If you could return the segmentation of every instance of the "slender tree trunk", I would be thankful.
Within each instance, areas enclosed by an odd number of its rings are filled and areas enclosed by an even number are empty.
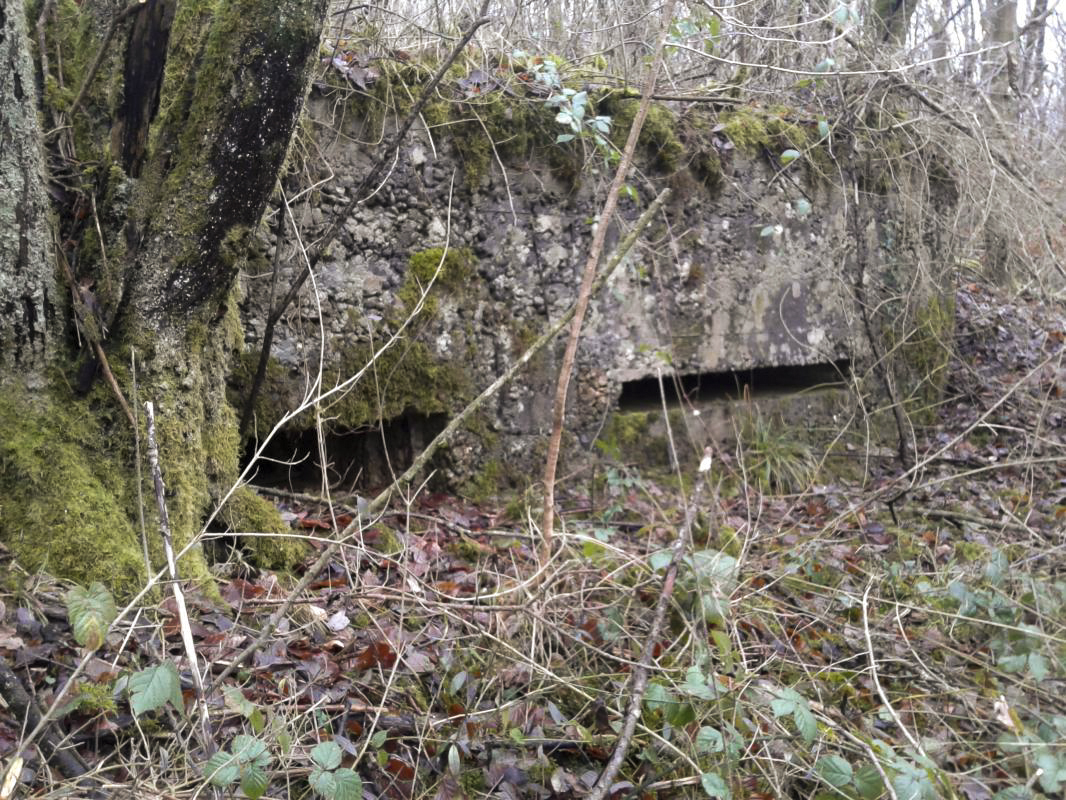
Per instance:
[[[0,239],[0,308],[20,310],[0,322],[0,364],[13,366],[0,390],[0,537],[24,564],[83,580],[103,579],[120,590],[132,590],[143,571],[133,476],[133,433],[118,394],[131,395],[130,359],[136,351],[141,401],[155,401],[170,519],[179,549],[194,539],[213,504],[236,475],[238,452],[235,415],[224,399],[224,376],[242,335],[232,296],[236,276],[285,158],[317,53],[327,0],[218,0],[214,4],[150,0],[123,19],[103,50],[108,21],[90,18],[103,4],[66,5],[46,17],[38,79],[46,112],[63,123],[46,143],[57,218],[50,231],[41,164],[41,132],[34,128],[37,95],[29,60],[21,0],[0,0],[5,73],[0,79],[0,110],[18,126],[2,146],[4,190],[0,210],[23,233]],[[207,577],[203,556],[195,546],[184,561],[187,576]],[[97,366],[89,351],[103,352],[116,383],[93,379]],[[99,53],[100,69],[85,86],[76,65],[91,64]],[[157,567],[160,548],[150,536]],[[70,315],[73,282],[77,299]]]

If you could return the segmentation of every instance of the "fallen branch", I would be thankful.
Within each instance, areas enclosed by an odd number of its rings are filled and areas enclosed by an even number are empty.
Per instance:
[[[15,673],[11,669],[4,660],[0,658],[0,695],[11,710],[16,720],[21,721],[25,729],[37,729],[44,726],[39,736],[39,747],[46,758],[67,778],[80,778],[88,773],[88,767],[74,749],[61,746],[59,738],[53,731]]]

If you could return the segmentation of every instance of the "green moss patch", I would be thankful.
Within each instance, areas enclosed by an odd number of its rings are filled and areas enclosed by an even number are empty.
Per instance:
[[[13,390],[0,391],[0,426],[5,434],[0,439],[0,538],[11,550],[18,562],[29,571],[42,570],[87,584],[95,580],[106,582],[119,597],[128,597],[140,588],[145,571],[139,534],[131,523],[136,497],[131,497],[125,452],[132,452],[132,440],[117,426],[107,430],[90,406],[100,393],[94,390],[88,402],[65,396],[61,402],[44,402],[31,407]]]
[[[291,534],[291,528],[282,518],[274,504],[257,494],[250,487],[243,486],[235,490],[220,511],[219,518],[230,530],[237,533],[274,534]],[[291,536],[257,536],[242,536],[242,544],[250,553],[250,561],[256,566],[267,569],[290,569],[301,562],[307,553],[306,543]]]

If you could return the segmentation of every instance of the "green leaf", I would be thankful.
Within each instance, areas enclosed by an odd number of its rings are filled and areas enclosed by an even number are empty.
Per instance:
[[[96,650],[103,645],[108,628],[117,615],[113,597],[104,585],[94,581],[87,590],[79,586],[72,587],[66,594],[66,603],[73,634],[78,644],[90,650]]]
[[[334,741],[325,741],[317,745],[311,750],[310,755],[313,762],[323,770],[331,770],[340,766],[342,758],[342,752],[340,747]]]
[[[853,780],[854,774],[851,766],[848,761],[838,755],[830,755],[819,759],[815,766],[815,772],[832,787],[840,788],[849,784]]]
[[[812,207],[811,203],[804,198],[799,198],[793,203],[793,207],[797,216],[803,218],[807,216],[811,213]]]
[[[180,679],[175,665],[171,661],[167,660],[156,665],[130,675],[128,686],[131,692],[131,710],[135,716],[160,708],[169,700],[178,710],[185,710],[180,688]]]
[[[1005,672],[1010,673],[1015,673],[1020,672],[1026,665],[1029,657],[1025,654],[1002,656],[998,661],[997,666]]]
[[[267,790],[269,783],[269,778],[267,774],[264,770],[253,764],[247,767],[244,771],[241,780],[241,790],[252,800],[258,800]]]
[[[1035,756],[1034,760],[1037,766],[1043,770],[1039,780],[1041,787],[1046,793],[1053,794],[1059,793],[1061,789],[1061,781],[1066,779],[1066,770],[1056,755],[1050,749],[1042,748],[1040,753]]]
[[[220,787],[226,787],[236,781],[239,776],[239,769],[232,754],[224,751],[219,751],[212,755],[204,765],[204,774],[211,784]]]
[[[817,73],[825,73],[835,66],[835,60],[831,58],[827,58],[815,65],[814,71]]]
[[[818,122],[818,132],[820,137],[824,138],[828,136],[830,132],[830,127],[828,122],[824,119],[820,119]]]
[[[358,774],[348,768],[342,768],[333,773],[334,789],[331,800],[362,800],[363,793],[361,779]]]
[[[759,235],[763,238],[770,237],[774,235],[777,231],[777,230],[775,225],[767,225],[762,228]]]
[[[722,733],[713,727],[703,726],[698,732],[695,743],[697,751],[701,753],[716,753],[724,751],[725,747],[725,739]]]
[[[839,5],[832,15],[833,22],[838,26],[843,27],[849,22],[851,15],[850,9],[845,5]]]
[[[728,786],[718,773],[703,773],[701,776],[701,785],[706,794],[710,797],[715,798],[721,798],[721,800],[731,800],[732,796]]]
[[[696,713],[694,707],[688,703],[679,703],[668,710],[667,717],[668,722],[675,727],[680,728],[687,726],[696,719]]]
[[[247,699],[241,691],[235,687],[224,687],[224,697],[226,707],[238,713],[247,718],[257,709],[256,705]]]
[[[256,737],[245,734],[240,734],[235,737],[231,746],[234,757],[239,764],[253,764],[260,767],[264,767],[269,763],[270,759],[266,743]]]
[[[779,718],[793,713],[798,704],[803,703],[803,697],[797,692],[790,688],[785,687],[775,690],[776,697],[771,702],[771,709],[775,717]]]
[[[662,685],[658,683],[653,682],[648,685],[644,699],[644,705],[649,712],[659,710],[665,713],[672,706],[677,703],[677,698]]]
[[[576,138],[574,134],[559,134],[556,138],[556,143],[565,143],[571,141]]]
[[[730,586],[735,581],[738,565],[736,558],[714,549],[705,549],[694,553],[686,560],[692,567],[696,574],[701,580],[714,581]]]
[[[1029,653],[1028,660],[1029,672],[1035,680],[1042,681],[1048,676],[1050,669],[1047,660],[1041,653]]]
[[[779,157],[780,162],[783,166],[791,163],[797,159],[800,158],[801,154],[798,150],[792,149],[784,150]]]
[[[864,800],[875,800],[881,796],[884,791],[884,783],[880,773],[873,764],[865,764],[854,771],[853,782],[856,790]]]
[[[993,797],[993,800],[1033,800],[1034,796],[1031,789],[1023,785],[1009,787],[996,793]]]
[[[266,722],[264,715],[260,709],[256,708],[248,716],[249,724],[255,734],[260,734],[264,730]]]
[[[336,788],[336,780],[333,772],[326,771],[319,769],[313,769],[308,779],[310,785],[313,791],[326,798],[333,799]]]
[[[714,699],[715,695],[712,689],[708,685],[699,668],[695,666],[691,666],[686,672],[685,682],[680,687],[681,691],[690,696],[705,700],[710,700]]]
[[[653,553],[649,556],[649,564],[653,570],[657,571],[666,568],[671,562],[673,553],[669,550],[660,550]]]
[[[370,740],[370,746],[376,749],[381,747],[384,745],[388,735],[387,730],[382,729],[375,732]]]
[[[798,731],[802,737],[807,743],[811,743],[817,738],[818,730],[816,721],[805,700],[802,705],[797,705],[793,712],[793,720],[796,725]]]

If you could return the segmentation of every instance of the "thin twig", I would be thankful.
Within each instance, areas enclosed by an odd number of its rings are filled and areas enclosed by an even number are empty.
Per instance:
[[[162,536],[166,561],[178,615],[182,639],[196,691],[201,724],[202,743],[210,756],[216,749],[209,728],[209,713],[206,703],[202,676],[199,669],[198,658],[192,636],[191,627],[183,592],[180,583],[165,498],[165,488],[159,461],[159,453],[155,433],[154,405],[149,400],[145,404],[147,428],[147,448],[150,467],[153,479],[159,517],[160,532]]]
[[[544,501],[541,526],[542,542],[540,549],[541,559],[546,561],[551,552],[555,511],[554,487],[564,424],[568,390],[584,318],[591,296],[597,268],[622,188],[628,175],[644,121],[648,113],[662,61],[663,50],[677,0],[667,0],[662,12],[662,20],[654,54],[649,69],[639,106],[630,128],[620,162],[609,189],[597,223],[580,284],[573,318],[555,389],[552,428],[543,476]]]

